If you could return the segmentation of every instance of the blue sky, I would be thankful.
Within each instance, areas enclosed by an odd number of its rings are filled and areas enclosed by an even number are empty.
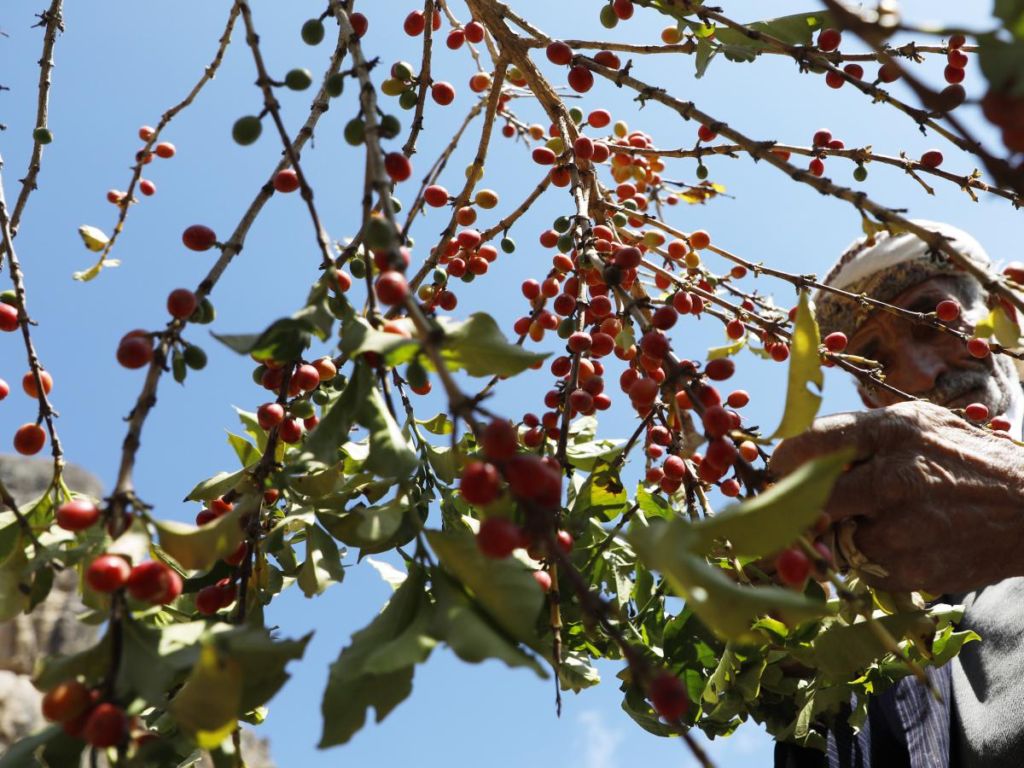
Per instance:
[[[104,199],[108,188],[125,189],[138,142],[136,132],[188,92],[215,50],[230,3],[105,1],[101,4],[68,4],[65,35],[57,42],[51,109],[54,143],[47,148],[39,188],[30,201],[16,244],[25,271],[37,350],[56,381],[52,396],[68,457],[113,485],[128,412],[142,384],[142,373],[120,369],[113,360],[117,341],[128,330],[165,323],[164,298],[173,287],[195,287],[216,257],[184,250],[179,233],[191,223],[205,223],[226,236],[275,164],[281,148],[269,129],[255,146],[240,148],[229,139],[232,122],[261,108],[252,57],[238,32],[216,79],[165,133],[179,154],[146,168],[159,192],[133,209],[114,255],[124,263],[83,286],[69,276],[92,263],[76,232],[82,223],[110,230],[117,211]],[[262,728],[280,765],[324,766],[359,762],[392,767],[410,759],[427,768],[484,764],[500,768],[536,763],[612,768],[649,760],[687,765],[685,746],[644,733],[620,710],[614,665],[602,665],[603,684],[578,696],[567,694],[562,719],[555,719],[551,685],[493,662],[471,667],[441,648],[416,672],[414,695],[379,725],[369,725],[346,746],[319,753],[320,701],[327,667],[352,632],[369,622],[390,591],[373,569],[364,563],[313,603],[293,589],[273,604],[267,618],[289,636],[317,632]],[[977,165],[937,137],[922,136],[910,120],[885,105],[873,105],[850,86],[833,92],[816,75],[799,76],[792,61],[772,55],[746,65],[715,59],[703,80],[694,80],[692,56],[639,59],[633,74],[689,100],[755,138],[809,145],[813,131],[826,126],[849,146],[869,144],[885,155],[942,148],[948,169],[967,173]],[[710,160],[711,179],[727,186],[728,194],[706,206],[676,206],[668,220],[682,230],[705,229],[727,250],[794,272],[821,274],[861,228],[856,210],[745,159]],[[186,335],[209,351],[211,364],[181,387],[166,378],[144,432],[135,481],[140,495],[163,518],[192,520],[197,508],[179,502],[195,482],[236,464],[223,432],[238,427],[231,405],[254,410],[264,396],[250,381],[251,363],[209,338],[199,326]],[[213,292],[219,333],[253,332],[298,308],[317,273],[319,258],[307,212],[297,194],[273,197],[250,232],[245,248]],[[0,16],[0,83],[11,90],[0,93],[0,148],[7,199],[14,200],[30,153],[41,34],[29,28],[40,3],[14,2]],[[987,195],[977,204],[949,183],[936,183],[934,198],[898,169],[871,166],[865,189],[876,199],[922,218],[946,220],[975,234],[995,260],[1020,259],[1021,212]],[[302,162],[330,237],[351,235],[358,223],[363,151],[345,145],[341,130],[357,110],[352,85],[323,118]],[[536,240],[555,216],[571,212],[569,196],[554,189],[512,231],[520,246],[459,296],[458,315],[487,310],[506,328],[527,309],[518,283],[544,274],[550,262]],[[280,76],[297,65],[321,73],[332,46],[307,47],[299,38],[301,23],[323,10],[323,3],[258,1],[251,4],[269,69]],[[644,11],[609,33],[598,25],[598,3],[515,0],[515,9],[553,36],[656,43],[664,22]],[[459,95],[446,109],[429,102],[412,180],[398,187],[397,196],[409,202],[423,173],[472,104],[469,54],[435,45],[434,77],[454,83]],[[582,103],[586,110],[603,106],[665,147],[692,146],[697,127],[654,103],[638,112],[632,93],[600,80]],[[501,194],[502,206],[480,217],[485,227],[520,200],[542,177],[521,146],[495,135],[483,185]],[[421,3],[386,1],[356,6],[371,19],[365,49],[382,60],[376,83],[394,60],[420,61],[419,44],[400,31],[402,18]],[[786,368],[743,352],[732,383],[753,393],[745,416],[770,430],[780,419]],[[550,375],[541,370],[500,388],[490,407],[511,417],[540,410]],[[722,767],[769,763],[770,743],[754,726],[714,743],[710,751]],[[912,22],[935,18],[981,29],[988,27],[988,12],[968,15],[962,3],[910,0],[901,5]],[[685,356],[698,358],[725,339],[720,328],[707,319],[677,325],[675,347]],[[850,382],[840,371],[827,370],[823,413],[860,408]],[[34,404],[18,390],[0,405],[0,436],[34,418]],[[26,367],[20,341],[11,334],[0,340],[0,376],[16,385]],[[440,182],[457,190],[479,134],[476,122]],[[307,113],[309,93],[280,92],[285,121],[293,133]],[[634,429],[625,407],[602,414],[601,436],[626,437]],[[432,210],[412,230],[421,244],[432,244],[448,219]],[[760,19],[764,3],[736,0],[725,11],[741,21]],[[795,300],[792,288],[760,280],[756,285],[787,306]],[[544,122],[538,105],[517,99],[514,109],[528,122]],[[826,173],[852,185],[852,164],[830,160]],[[675,161],[664,175],[694,181],[694,162]],[[973,97],[984,92],[976,63],[972,60],[965,85]],[[785,1],[771,4],[776,15],[814,9],[815,5]],[[919,69],[930,82],[939,84],[943,62],[935,57]],[[972,107],[962,115],[985,139],[993,136]],[[421,402],[425,417],[445,408],[433,394]],[[412,117],[387,98],[381,105],[408,125]],[[545,71],[558,83],[565,74],[543,60]],[[457,1],[452,10],[465,23],[469,12]]]

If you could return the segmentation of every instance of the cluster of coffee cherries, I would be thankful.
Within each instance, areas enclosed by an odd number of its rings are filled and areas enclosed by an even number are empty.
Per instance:
[[[128,715],[121,706],[109,700],[105,701],[100,690],[91,689],[76,679],[72,678],[58,683],[44,695],[41,706],[43,715],[48,721],[59,723],[66,733],[75,738],[82,738],[93,747],[102,748],[114,747],[125,742],[136,726],[135,718]]]
[[[257,408],[257,420],[261,428],[268,431],[278,426],[280,439],[287,444],[296,444],[300,442],[305,431],[313,430],[320,421],[315,412],[315,405],[325,405],[330,398],[325,388],[333,385],[337,378],[337,368],[331,357],[325,357],[309,362],[300,362],[295,366],[288,384],[287,397],[291,398],[285,406],[278,402],[266,402]],[[270,392],[280,395],[285,373],[285,363],[271,359],[252,356],[257,365],[253,372],[253,381]]]
[[[39,423],[25,423],[15,431],[13,442],[15,450],[21,455],[33,455],[41,451],[46,442],[46,432]],[[15,292],[9,290],[0,294],[0,331],[11,333],[17,331],[21,325]],[[30,370],[22,376],[22,389],[30,398],[38,400],[40,396],[39,389],[34,373]],[[48,371],[39,369],[39,378],[44,394],[49,394],[53,386],[53,378]],[[0,402],[10,394],[10,385],[0,377]]]
[[[154,157],[169,159],[176,155],[176,146],[169,142],[158,142],[151,151],[140,149],[136,154],[136,161],[144,165],[151,163]],[[111,188],[106,195],[108,202],[120,206],[136,201],[127,199],[127,192]],[[140,178],[138,184],[139,191],[146,196],[151,196],[155,194],[157,189],[155,183],[149,179]],[[141,140],[148,143],[157,131],[152,127],[147,125],[139,128],[138,135]]]
[[[535,561],[545,558],[544,538],[553,512],[561,505],[562,487],[561,469],[554,458],[519,452],[520,444],[517,428],[507,421],[496,419],[485,426],[480,435],[481,459],[469,461],[462,471],[459,484],[460,492],[467,503],[485,510],[502,495],[502,480],[523,514],[523,524],[518,524],[505,516],[488,516],[481,522],[476,539],[478,547],[485,556],[498,559],[508,557],[516,548],[523,548]],[[573,549],[574,541],[569,531],[559,530],[554,534],[558,544],[567,555]],[[550,575],[544,571],[535,571],[535,579],[546,592],[551,586]]]

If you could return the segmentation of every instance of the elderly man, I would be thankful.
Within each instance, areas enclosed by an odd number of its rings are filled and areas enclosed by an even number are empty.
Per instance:
[[[962,625],[975,630],[984,640],[966,645],[958,658],[939,670],[928,670],[944,701],[936,702],[912,676],[870,703],[868,723],[857,735],[847,726],[830,733],[827,755],[779,744],[775,766],[866,766],[1024,767],[1024,449],[1006,437],[975,426],[949,411],[977,402],[987,406],[990,418],[1003,416],[1011,437],[1021,439],[1024,394],[1013,359],[1003,355],[972,356],[958,338],[885,311],[868,308],[823,290],[816,297],[816,314],[823,334],[843,330],[849,339],[848,352],[883,362],[886,383],[920,400],[907,402],[887,390],[858,388],[868,410],[819,418],[805,434],[780,444],[772,459],[773,470],[784,475],[813,456],[853,445],[857,458],[836,485],[825,511],[836,525],[854,528],[852,542],[869,584],[892,590],[926,590],[967,606]],[[840,257],[823,282],[913,311],[933,312],[941,300],[954,299],[961,307],[960,319],[950,324],[969,333],[989,312],[986,293],[975,279],[934,253],[915,235],[905,233],[858,240]],[[921,226],[943,233],[955,247],[991,272],[994,266],[974,237],[947,225],[920,221]]]

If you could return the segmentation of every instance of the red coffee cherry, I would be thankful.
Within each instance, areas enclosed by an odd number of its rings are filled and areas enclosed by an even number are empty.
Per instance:
[[[849,64],[843,67],[843,72],[857,79],[863,79],[864,72],[863,67],[857,64]]]
[[[454,50],[461,48],[465,41],[465,32],[460,29],[454,29],[449,32],[446,40],[446,44],[449,49]]]
[[[139,183],[139,188],[142,193],[147,196],[152,196],[156,191],[156,187],[155,183],[147,179],[142,179]]]
[[[400,152],[391,152],[386,155],[384,163],[386,171],[391,179],[397,182],[402,182],[408,179],[412,175],[413,169],[411,161]]]
[[[954,84],[960,84],[965,78],[965,71],[963,68],[947,65],[944,69],[944,77],[947,83]]]
[[[571,88],[578,93],[586,93],[593,87],[594,81],[594,77],[590,70],[584,67],[578,66],[570,69],[567,80]]]
[[[406,17],[403,27],[407,35],[412,36],[417,36],[423,33],[425,26],[425,18],[423,12],[419,10],[415,10]]]
[[[174,156],[176,152],[175,145],[169,142],[160,142],[154,147],[154,151],[157,156],[164,159],[168,159]]]
[[[72,679],[60,682],[45,694],[41,703],[41,710],[44,718],[52,722],[66,722],[75,719],[87,711],[91,703],[91,695],[89,689],[77,680]]]
[[[966,344],[967,350],[973,357],[981,359],[987,357],[990,353],[989,343],[985,339],[977,338],[972,338]]]
[[[268,431],[283,422],[285,416],[285,412],[283,406],[277,403],[267,403],[259,407],[257,411],[257,420],[261,428]]]
[[[741,408],[745,406],[749,403],[750,397],[746,391],[742,390],[736,390],[728,395],[727,400],[727,404],[732,408]]]
[[[280,439],[287,444],[296,444],[301,441],[303,428],[296,419],[286,418],[281,424],[279,430]]]
[[[550,575],[548,572],[541,570],[536,570],[531,572],[531,574],[544,593],[549,592],[552,585],[552,580]]]
[[[964,35],[958,33],[951,36],[948,42],[949,49],[959,50],[966,43],[966,39]]]
[[[438,208],[443,207],[448,203],[449,195],[448,191],[444,187],[437,185],[431,185],[424,190],[424,201],[432,207]]]
[[[276,174],[273,180],[273,185],[275,190],[282,193],[290,193],[299,189],[300,185],[298,174],[294,169],[288,168],[280,171]]]
[[[582,160],[590,160],[594,155],[594,149],[595,145],[592,139],[586,136],[581,136],[574,142],[573,149],[574,153],[577,159]]]
[[[823,340],[824,346],[830,351],[835,353],[842,352],[847,346],[848,340],[845,334],[839,331],[828,334]]]
[[[937,169],[943,162],[943,154],[938,150],[929,150],[922,155],[920,161],[923,164]]]
[[[783,551],[777,558],[775,565],[780,578],[786,585],[797,587],[803,584],[811,572],[811,561],[803,551],[795,547]]]
[[[1010,421],[1004,417],[995,417],[989,422],[988,426],[995,431],[1009,431],[1011,427]]]
[[[460,490],[463,496],[468,503],[479,506],[485,506],[495,499],[499,493],[498,474],[496,469],[492,464],[476,461],[468,464],[463,471],[460,480]]]
[[[518,435],[516,429],[507,420],[495,419],[485,427],[481,436],[481,445],[485,454],[490,461],[501,462],[511,459],[518,451]]]
[[[10,387],[8,383],[2,379],[0,379],[0,401],[4,400],[8,395],[10,391]]]
[[[357,37],[358,38],[362,38],[366,33],[368,29],[368,20],[365,15],[358,13],[352,13],[349,17],[350,23]]]
[[[34,399],[39,399],[39,392],[33,372],[29,371],[23,376],[22,385],[24,392],[30,397]],[[47,394],[52,390],[53,382],[52,376],[46,371],[40,371],[40,380],[42,384],[44,393]]]
[[[245,558],[248,552],[248,546],[247,542],[243,541],[238,546],[234,552],[223,558],[222,558],[225,563],[231,566],[238,566]]]
[[[132,567],[127,582],[127,588],[129,595],[135,599],[155,605],[169,603],[181,595],[182,585],[181,577],[167,565],[160,561],[151,560],[143,562]]]
[[[965,414],[969,420],[980,422],[984,422],[988,420],[989,410],[987,406],[981,403],[971,403],[965,407]]]
[[[403,275],[399,272],[391,270],[382,273],[376,280],[375,289],[378,298],[383,304],[392,305],[403,303],[408,295],[408,285]]]
[[[882,83],[891,83],[899,79],[902,74],[898,65],[894,62],[890,62],[882,65],[879,69],[877,77]]]
[[[128,335],[119,344],[116,356],[119,363],[124,367],[130,369],[137,369],[148,365],[153,357],[153,343],[148,337]]]
[[[840,30],[830,28],[822,30],[818,37],[818,47],[824,51],[833,51],[837,49],[841,43],[842,38]]]
[[[74,499],[59,506],[56,511],[55,518],[58,526],[69,531],[79,531],[87,529],[96,523],[100,516],[100,510],[93,502],[86,499]]]
[[[512,521],[506,518],[496,517],[482,521],[476,537],[476,542],[480,551],[489,558],[501,559],[509,556],[520,545],[521,535],[518,526]]]
[[[210,585],[199,590],[195,599],[196,611],[203,615],[212,615],[218,612],[224,605],[225,594],[223,587],[216,585]]]
[[[732,418],[727,410],[720,405],[716,405],[707,408],[702,416],[702,420],[705,430],[709,437],[718,437],[723,435],[730,431],[733,427]]]
[[[19,326],[18,308],[5,303],[0,303],[0,330],[8,332],[14,332]]]
[[[99,703],[89,714],[85,722],[84,735],[85,740],[92,746],[103,748],[116,746],[128,737],[129,721],[124,712],[121,708],[111,703]]]
[[[961,309],[958,302],[951,299],[940,301],[936,308],[936,315],[939,320],[945,322],[952,322],[958,319],[960,315]]]
[[[185,319],[191,316],[199,304],[195,295],[191,290],[184,288],[180,288],[172,291],[169,295],[167,301],[167,308],[169,313],[176,319]]]
[[[676,722],[685,715],[689,707],[689,698],[684,684],[674,674],[664,669],[656,675],[648,687],[648,697],[659,716],[670,722]]]
[[[478,21],[472,21],[465,26],[465,35],[467,40],[472,43],[477,44],[483,41],[485,29]]]
[[[15,432],[13,444],[16,451],[23,455],[33,455],[39,452],[45,444],[46,438],[46,434],[42,427],[36,424],[28,423],[23,425]]]
[[[735,362],[730,358],[724,357],[709,361],[705,368],[705,372],[708,378],[714,381],[722,381],[731,377],[735,371]]]
[[[431,88],[431,95],[435,102],[443,106],[449,105],[454,101],[456,93],[455,89],[450,83],[439,81],[433,84]]]
[[[554,41],[547,46],[546,53],[548,60],[557,65],[568,65],[571,61],[573,56],[572,49],[565,43],[561,41]]]
[[[90,588],[101,593],[112,593],[122,588],[127,584],[131,569],[127,561],[119,555],[105,554],[94,559],[85,574],[85,579]]]
[[[182,240],[184,245],[191,250],[202,252],[208,250],[216,244],[216,235],[214,231],[208,227],[198,224],[194,224],[185,229],[182,235]]]
[[[305,392],[311,391],[317,388],[320,383],[320,374],[315,366],[308,364],[303,364],[298,367],[293,375],[292,380],[299,389]]]

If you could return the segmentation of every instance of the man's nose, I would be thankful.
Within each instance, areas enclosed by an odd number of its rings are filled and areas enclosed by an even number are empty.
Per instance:
[[[911,338],[902,338],[898,344],[896,352],[896,367],[887,376],[888,383],[910,394],[916,395],[926,393],[935,388],[938,378],[949,370],[945,356],[934,345],[917,343]]]

